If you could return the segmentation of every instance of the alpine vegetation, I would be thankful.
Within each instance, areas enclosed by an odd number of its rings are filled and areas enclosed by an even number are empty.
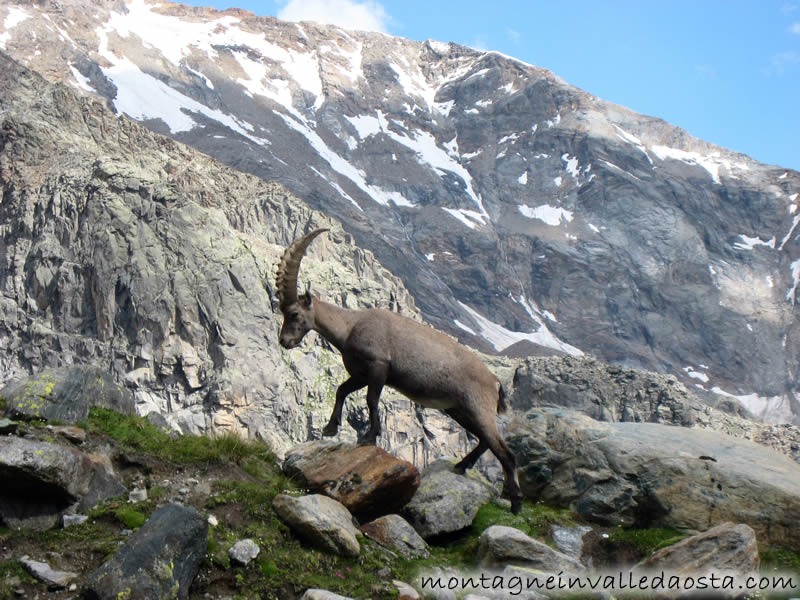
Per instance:
[[[323,436],[337,435],[344,402],[348,394],[366,387],[370,427],[359,443],[374,445],[381,432],[378,405],[383,386],[388,385],[420,405],[440,409],[478,438],[478,445],[454,467],[457,473],[465,473],[488,448],[498,458],[504,470],[504,491],[511,500],[513,513],[521,510],[521,492],[515,477],[515,459],[497,429],[496,414],[507,409],[502,385],[476,355],[439,331],[398,314],[381,309],[351,310],[340,308],[311,295],[310,288],[300,296],[297,292],[297,280],[300,263],[310,243],[328,229],[317,229],[292,242],[285,251],[278,268],[276,281],[281,311],[284,317],[279,340],[282,347],[289,349],[298,346],[309,331],[314,330],[339,350],[350,377],[339,386],[330,420],[323,430]]]

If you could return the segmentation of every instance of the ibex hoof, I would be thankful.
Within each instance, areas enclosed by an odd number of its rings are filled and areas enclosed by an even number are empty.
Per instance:
[[[519,498],[512,498],[511,501],[511,511],[514,515],[519,514],[522,508],[521,499]]]
[[[323,429],[321,434],[325,437],[332,437],[338,434],[338,425],[327,424]]]

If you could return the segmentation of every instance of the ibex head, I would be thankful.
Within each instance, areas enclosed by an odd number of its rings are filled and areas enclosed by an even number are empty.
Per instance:
[[[289,349],[298,346],[304,337],[313,327],[314,322],[312,298],[309,287],[304,294],[298,296],[297,287],[297,278],[301,261],[309,244],[320,234],[330,230],[322,228],[314,231],[292,242],[285,251],[278,268],[276,279],[276,286],[281,310],[284,316],[284,321],[280,332],[279,341],[282,347]]]

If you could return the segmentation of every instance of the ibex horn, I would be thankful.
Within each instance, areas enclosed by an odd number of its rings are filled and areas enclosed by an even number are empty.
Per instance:
[[[286,249],[279,264],[276,279],[276,286],[281,309],[297,300],[297,280],[300,264],[308,246],[321,233],[329,231],[326,227],[311,232],[302,237],[297,239],[290,244]]]

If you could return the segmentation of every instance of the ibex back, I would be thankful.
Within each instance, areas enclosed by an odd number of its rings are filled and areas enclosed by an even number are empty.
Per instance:
[[[498,458],[504,470],[504,490],[511,500],[513,513],[520,512],[521,493],[515,477],[515,459],[497,430],[496,413],[506,411],[503,389],[499,381],[476,355],[443,333],[398,314],[381,309],[347,310],[320,300],[308,291],[298,296],[297,278],[301,261],[311,240],[328,229],[318,229],[294,241],[284,252],[277,274],[277,289],[284,320],[280,334],[280,344],[287,349],[297,346],[308,331],[315,330],[338,349],[350,377],[338,387],[335,404],[329,422],[323,430],[325,436],[335,436],[341,422],[343,404],[348,394],[366,387],[370,427],[359,443],[374,444],[381,431],[378,406],[383,387],[388,385],[422,406],[440,409],[478,438],[478,445],[454,467],[460,474],[472,466],[488,448]]]

